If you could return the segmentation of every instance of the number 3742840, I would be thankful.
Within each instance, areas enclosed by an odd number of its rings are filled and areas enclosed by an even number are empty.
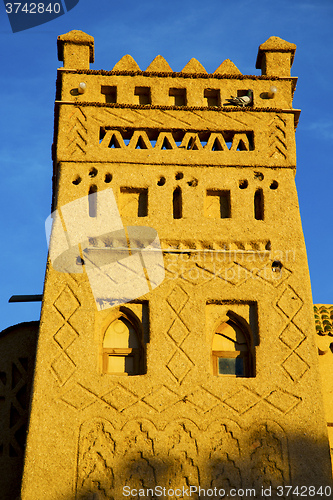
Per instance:
[[[331,498],[331,486],[322,487],[324,486],[317,487],[313,486],[277,486],[277,496],[280,497],[285,496],[283,497],[293,496],[293,499],[295,496],[304,497],[314,497],[318,498],[323,497],[323,498],[327,497]]]
[[[52,13],[58,14],[61,9],[60,3],[44,3],[6,3],[6,14],[17,14],[21,12],[28,14],[37,14]]]

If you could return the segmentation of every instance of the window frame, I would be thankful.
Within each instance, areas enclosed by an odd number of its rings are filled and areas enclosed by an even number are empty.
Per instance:
[[[214,376],[222,377],[243,378],[249,378],[254,377],[254,355],[252,347],[252,335],[250,327],[243,318],[239,321],[233,315],[228,313],[227,316],[220,320],[214,329],[212,340],[212,344],[214,342],[214,338],[218,330],[222,324],[227,323],[231,326],[233,324],[240,329],[244,336],[246,341],[247,349],[246,351],[241,351],[211,350],[212,371]],[[243,359],[244,375],[218,373],[218,359],[221,358],[232,359],[240,357]]]
[[[102,340],[102,372],[104,375],[121,376],[134,376],[143,375],[145,372],[145,363],[146,357],[145,346],[143,340],[143,331],[141,323],[139,319],[135,317],[131,318],[134,313],[130,314],[120,311],[120,313],[113,317],[111,321],[108,321],[106,328],[104,330]],[[103,347],[106,332],[111,324],[118,320],[121,320],[122,318],[129,322],[133,328],[139,344],[139,347],[135,348],[107,348]],[[133,372],[109,372],[107,371],[109,359],[110,356],[119,357],[129,357],[133,358]]]

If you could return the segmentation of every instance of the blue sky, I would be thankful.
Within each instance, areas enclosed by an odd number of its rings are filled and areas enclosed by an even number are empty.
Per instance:
[[[19,322],[39,319],[40,303],[8,304],[9,297],[14,294],[42,294],[47,252],[43,223],[50,213],[52,164],[50,151],[53,135],[53,106],[55,90],[56,69],[62,64],[57,61],[56,40],[58,35],[74,29],[81,30],[95,37],[95,62],[90,68],[110,70],[124,54],[131,54],[144,71],[157,54],[162,54],[174,71],[180,71],[192,57],[198,59],[208,72],[213,72],[225,58],[231,59],[243,74],[261,74],[255,67],[258,46],[272,36],[278,36],[298,46],[291,75],[299,77],[293,107],[303,109],[296,135],[297,147],[297,170],[296,179],[304,233],[307,247],[314,303],[333,303],[333,268],[331,264],[333,243],[332,219],[333,205],[333,119],[330,102],[333,84],[333,0],[281,0],[277,1],[259,0],[228,1],[222,0],[162,0],[149,1],[81,0],[76,7],[61,17],[41,26],[13,34],[2,3],[0,7],[1,80],[0,149],[1,178],[0,219],[1,228],[0,289],[0,330]]]

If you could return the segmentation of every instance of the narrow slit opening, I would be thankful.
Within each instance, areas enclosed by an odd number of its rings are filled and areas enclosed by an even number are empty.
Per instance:
[[[89,190],[88,203],[89,213],[89,217],[97,217],[97,187],[96,185],[92,185]]]
[[[176,219],[181,219],[182,217],[182,192],[180,187],[178,187],[174,190],[173,195],[173,218]]]
[[[256,220],[264,220],[264,199],[263,190],[260,188],[256,190],[254,198],[254,215]]]

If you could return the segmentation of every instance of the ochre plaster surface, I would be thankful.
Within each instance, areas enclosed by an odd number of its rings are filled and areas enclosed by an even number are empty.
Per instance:
[[[180,73],[173,73],[164,59],[158,56],[145,72],[127,55],[110,72],[89,70],[93,56],[93,38],[79,31],[59,36],[59,55],[65,66],[58,71],[56,103],[56,123],[54,147],[53,211],[96,190],[112,189],[125,227],[146,226],[156,229],[163,249],[165,280],[147,294],[113,308],[103,294],[94,297],[83,265],[83,274],[59,272],[48,261],[44,293],[21,500],[121,499],[124,485],[136,489],[195,486],[203,488],[255,488],[259,499],[261,487],[296,486],[329,486],[331,479],[330,455],[318,364],[308,266],[294,179],[296,166],[295,131],[300,111],[291,108],[296,79],[289,75],[295,46],[273,36],[259,48],[258,63],[264,76],[243,76],[230,60],[224,63],[211,75],[194,59]],[[107,330],[120,317],[135,326],[140,346],[140,375],[105,373],[103,362],[103,340]],[[247,339],[248,376],[216,375],[212,348],[214,335],[226,322],[236,323]],[[249,88],[253,91],[253,104],[245,109],[224,104],[230,96],[244,95]],[[101,236],[88,242],[97,253],[109,244]],[[80,82],[87,84],[84,93],[79,94]],[[278,90],[269,99],[272,85]]]

